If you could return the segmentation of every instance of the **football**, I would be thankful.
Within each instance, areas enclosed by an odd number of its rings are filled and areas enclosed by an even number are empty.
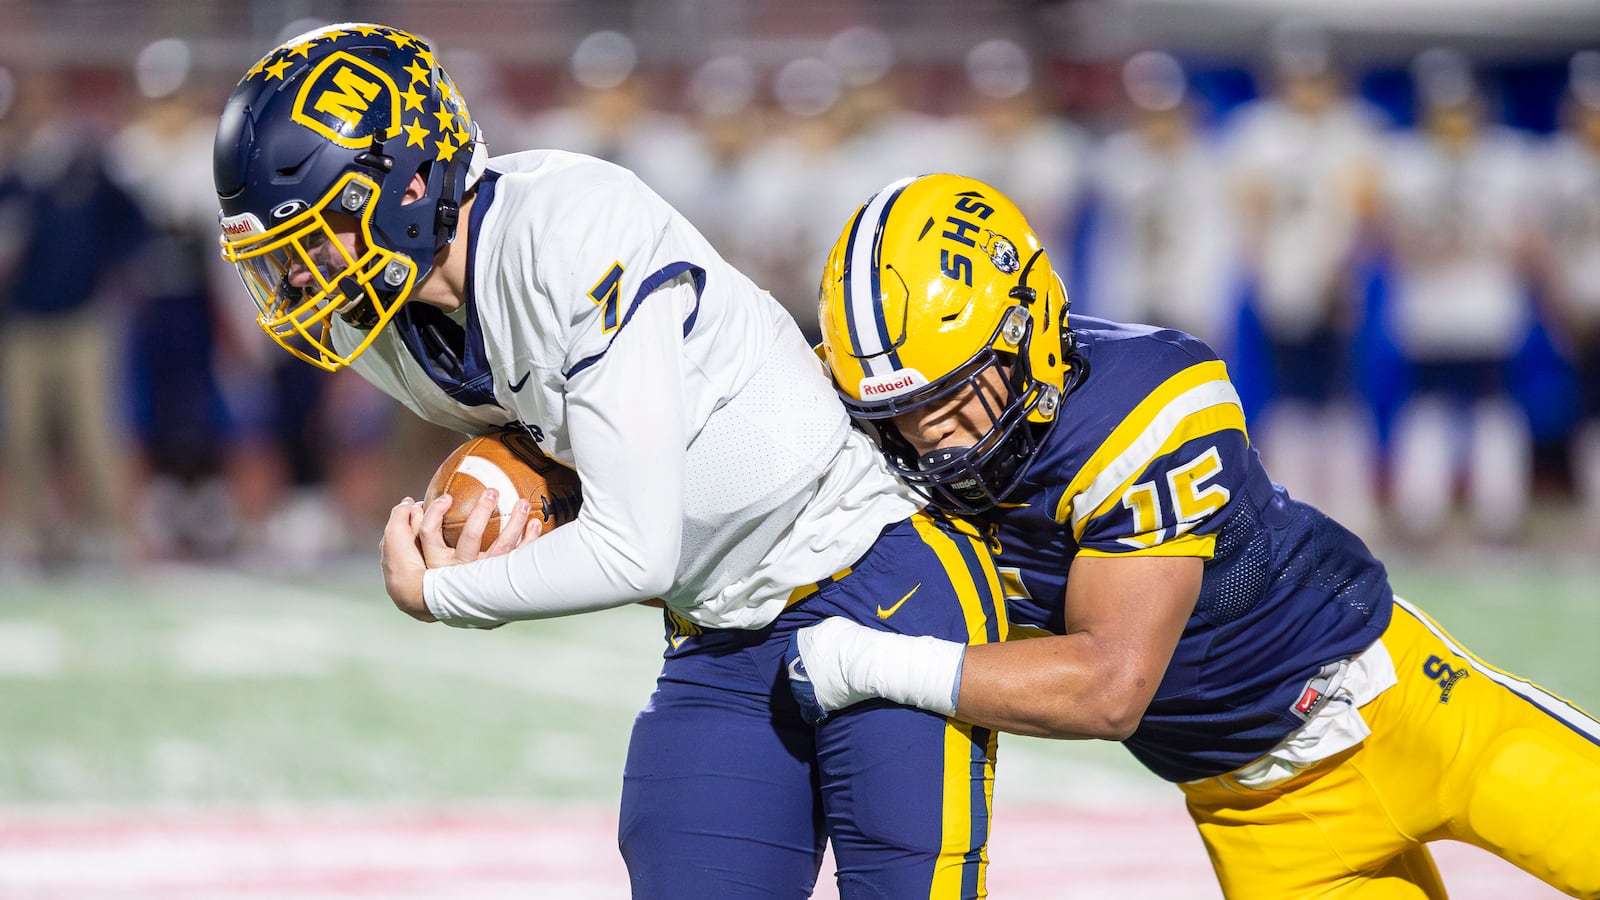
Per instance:
[[[469,439],[452,451],[434,473],[424,496],[425,503],[447,493],[454,499],[445,517],[442,530],[445,541],[454,548],[467,519],[483,491],[492,488],[499,492],[497,513],[491,517],[481,540],[485,549],[499,536],[501,526],[510,516],[517,498],[528,498],[532,504],[530,518],[542,517],[545,532],[575,518],[582,500],[577,473],[544,454],[530,435],[520,431],[502,430]]]

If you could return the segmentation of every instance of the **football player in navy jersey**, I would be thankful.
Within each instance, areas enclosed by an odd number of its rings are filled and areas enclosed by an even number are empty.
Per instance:
[[[219,124],[214,165],[225,257],[237,265],[269,336],[299,358],[330,371],[349,367],[430,422],[472,435],[507,427],[522,429],[553,459],[578,470],[584,499],[576,520],[538,537],[524,498],[487,556],[468,549],[497,503],[487,490],[453,549],[439,535],[448,500],[394,507],[381,546],[385,584],[396,605],[419,620],[478,628],[615,607],[658,596],[664,601],[669,646],[654,696],[636,720],[623,777],[619,841],[636,898],[802,898],[812,894],[826,841],[833,842],[841,897],[984,897],[994,732],[904,706],[876,705],[813,729],[783,686],[784,656],[793,630],[829,615],[847,615],[960,646],[1006,636],[997,575],[976,531],[934,520],[849,419],[791,315],[724,260],[687,221],[627,170],[581,154],[539,149],[490,158],[466,104],[425,40],[390,26],[344,23],[302,34],[262,58],[232,92]]]
[[[1222,363],[1205,343],[1179,332],[1073,316],[1048,256],[1013,203],[983,182],[947,174],[896,181],[872,197],[850,220],[829,258],[820,295],[825,356],[840,394],[858,423],[875,434],[891,465],[942,509],[980,524],[1001,568],[1012,632],[1040,637],[967,648],[964,654],[837,618],[801,629],[791,645],[791,688],[817,721],[869,696],[914,705],[991,728],[1043,737],[1120,740],[1151,771],[1182,788],[1227,897],[1444,897],[1426,842],[1449,838],[1479,845],[1575,896],[1600,897],[1600,724],[1563,700],[1472,655],[1423,612],[1393,595],[1384,568],[1357,536],[1270,481],[1249,441],[1239,400]]]

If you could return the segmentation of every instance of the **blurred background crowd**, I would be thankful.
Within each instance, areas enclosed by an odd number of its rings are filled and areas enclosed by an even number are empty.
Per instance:
[[[893,178],[938,170],[973,174],[1013,196],[1046,242],[1079,314],[1173,326],[1203,337],[1222,353],[1242,391],[1253,439],[1277,479],[1373,540],[1422,550],[1448,539],[1509,548],[1534,540],[1600,548],[1600,8],[1568,0],[1335,2],[1096,0],[1053,2],[662,2],[264,3],[79,2],[0,2],[0,572],[199,558],[287,570],[370,553],[389,506],[420,488],[456,437],[422,426],[348,372],[331,377],[291,358],[255,331],[251,302],[218,256],[210,157],[215,115],[240,74],[277,42],[331,21],[376,20],[428,36],[485,130],[492,154],[546,147],[586,152],[628,166],[690,218],[728,258],[776,296],[815,338],[817,281],[828,249],[854,208]]]

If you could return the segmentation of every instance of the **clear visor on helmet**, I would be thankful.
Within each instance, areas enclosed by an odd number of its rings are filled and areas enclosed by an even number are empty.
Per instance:
[[[295,356],[330,371],[344,367],[369,346],[382,326],[392,319],[414,283],[417,266],[407,257],[379,247],[372,239],[370,224],[377,188],[371,180],[351,172],[314,206],[260,233],[222,242],[223,257],[234,264],[258,308],[257,322],[272,339]],[[354,328],[345,330],[343,350],[335,347],[333,318],[337,315]]]

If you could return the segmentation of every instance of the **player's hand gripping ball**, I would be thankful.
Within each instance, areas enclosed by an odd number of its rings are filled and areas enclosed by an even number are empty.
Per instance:
[[[495,541],[519,497],[531,500],[530,520],[536,517],[542,520],[544,533],[575,518],[582,500],[577,473],[544,454],[530,436],[520,431],[504,430],[472,438],[458,446],[440,465],[427,487],[424,504],[446,493],[453,498],[442,525],[443,540],[454,548],[471,513],[484,490],[492,488],[498,492],[497,507],[482,535],[482,548],[487,548]]]

